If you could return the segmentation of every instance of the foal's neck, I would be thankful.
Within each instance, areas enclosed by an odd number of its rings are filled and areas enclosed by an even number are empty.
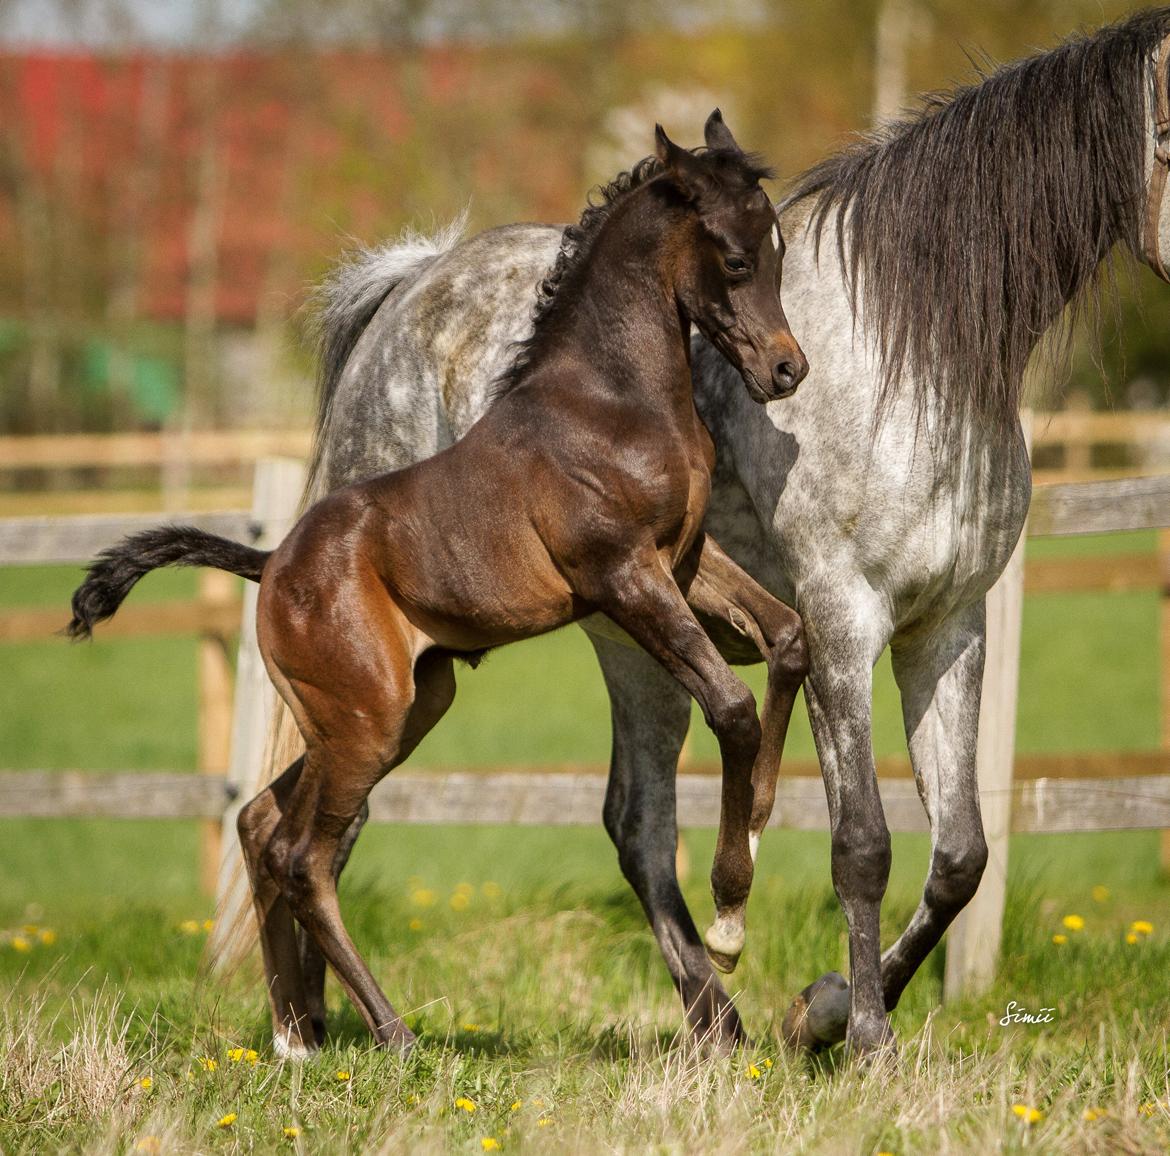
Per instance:
[[[690,373],[690,322],[675,293],[675,271],[679,246],[678,230],[686,228],[682,210],[666,206],[645,188],[618,205],[593,243],[575,290],[570,316],[562,337],[563,347],[571,349],[589,363],[608,386],[627,395],[635,390],[662,402],[693,403]]]

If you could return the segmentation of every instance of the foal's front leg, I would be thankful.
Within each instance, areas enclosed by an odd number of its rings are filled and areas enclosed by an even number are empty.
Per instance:
[[[761,834],[771,815],[784,744],[796,696],[809,667],[802,621],[795,611],[769,593],[724,552],[713,539],[705,535],[696,544],[693,577],[683,583],[688,604],[697,611],[725,621],[755,644],[768,666],[768,678],[761,718],[762,738],[752,772],[753,800],[747,837],[751,858],[746,875],[741,869],[735,849],[742,844],[743,831],[730,827],[737,815],[722,815],[711,879],[717,917],[705,936],[708,953],[716,967],[728,973],[734,970],[745,941],[746,906]]]

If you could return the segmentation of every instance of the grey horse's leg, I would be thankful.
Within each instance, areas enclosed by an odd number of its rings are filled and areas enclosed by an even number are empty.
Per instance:
[[[931,860],[922,898],[906,930],[883,956],[882,966],[886,1008],[892,1011],[913,974],[939,942],[950,923],[976,893],[986,863],[987,851],[981,820],[976,767],[976,753],[985,648],[985,605],[981,600],[926,636],[898,643],[893,646],[893,668],[901,693],[906,734],[916,782],[933,832]]]
[[[740,1019],[717,976],[679,888],[676,872],[677,839],[675,778],[678,758],[690,721],[690,695],[645,651],[590,633],[610,694],[613,729],[613,748],[604,814],[605,826],[618,851],[620,867],[642,903],[696,1038],[730,1046],[744,1040]]]
[[[325,987],[327,965],[325,959],[313,938],[298,923],[297,928],[298,947],[303,982],[311,1026],[318,1045],[324,1045],[326,1024]],[[334,859],[333,874],[336,885],[349,859],[357,839],[368,820],[369,814],[368,803],[364,803],[361,810],[341,839]]]
[[[976,755],[985,637],[984,605],[981,600],[927,633],[893,640],[893,667],[902,698],[904,720],[913,770],[932,831],[932,856],[923,896],[906,930],[881,958],[883,996],[887,1013],[895,1008],[906,986],[979,885],[987,854],[979,808]],[[849,990],[840,978],[830,974],[802,993],[795,1006],[801,1012],[820,995],[820,1007],[808,1018],[798,1042],[811,1046],[832,1044],[846,1038]],[[799,1018],[790,1011],[788,1023],[799,1026]]]
[[[880,798],[872,750],[872,666],[885,641],[866,629],[826,631],[819,629],[815,614],[808,613],[804,619],[810,647],[811,670],[805,684],[806,700],[824,779],[830,819],[832,879],[848,923],[851,984],[847,985],[833,972],[802,993],[787,1015],[782,1030],[791,1044],[805,1046],[820,1043],[825,1023],[839,1021],[845,1013],[845,995],[848,999],[847,1043],[851,1053],[864,1058],[894,1044],[886,1012],[881,969],[880,908],[887,884],[891,858],[890,839]]]

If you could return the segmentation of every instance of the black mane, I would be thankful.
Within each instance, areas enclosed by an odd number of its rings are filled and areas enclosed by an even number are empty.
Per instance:
[[[654,155],[641,160],[628,171],[621,172],[611,181],[592,190],[579,222],[565,228],[554,264],[538,285],[533,314],[534,330],[527,339],[516,343],[514,359],[493,385],[491,392],[495,396],[505,393],[524,377],[537,355],[549,340],[568,293],[566,288],[577,281],[595,241],[617,204],[627,196],[663,173],[663,165]],[[717,182],[750,185],[773,177],[773,172],[754,155],[727,149],[697,149],[691,151],[709,165],[712,178]]]
[[[1053,357],[1066,354],[1076,307],[1088,303],[1096,315],[1098,272],[1105,254],[1118,242],[1138,243],[1144,206],[1146,67],[1151,52],[1170,28],[1170,7],[1144,12],[1090,35],[1074,37],[1052,50],[1003,67],[952,94],[929,96],[916,116],[875,131],[802,175],[784,205],[813,197],[810,225],[819,243],[830,215],[838,229],[839,258],[857,308],[859,298],[883,359],[882,412],[905,374],[914,380],[920,416],[934,394],[943,430],[980,417],[1003,427],[1016,417],[1029,356],[1046,334]]]

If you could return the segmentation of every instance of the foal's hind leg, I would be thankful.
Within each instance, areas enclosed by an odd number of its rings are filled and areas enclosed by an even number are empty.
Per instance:
[[[807,649],[800,615],[766,591],[707,535],[698,542],[697,570],[685,589],[688,604],[695,610],[724,620],[753,641],[768,666],[768,679],[761,715],[761,742],[752,773],[753,798],[747,835],[751,858],[745,865],[736,850],[742,845],[743,831],[732,826],[739,813],[722,813],[711,878],[717,918],[704,937],[713,964],[725,973],[735,969],[744,944],[746,907],[760,838],[772,812],[783,749],[796,696],[808,668]]]

